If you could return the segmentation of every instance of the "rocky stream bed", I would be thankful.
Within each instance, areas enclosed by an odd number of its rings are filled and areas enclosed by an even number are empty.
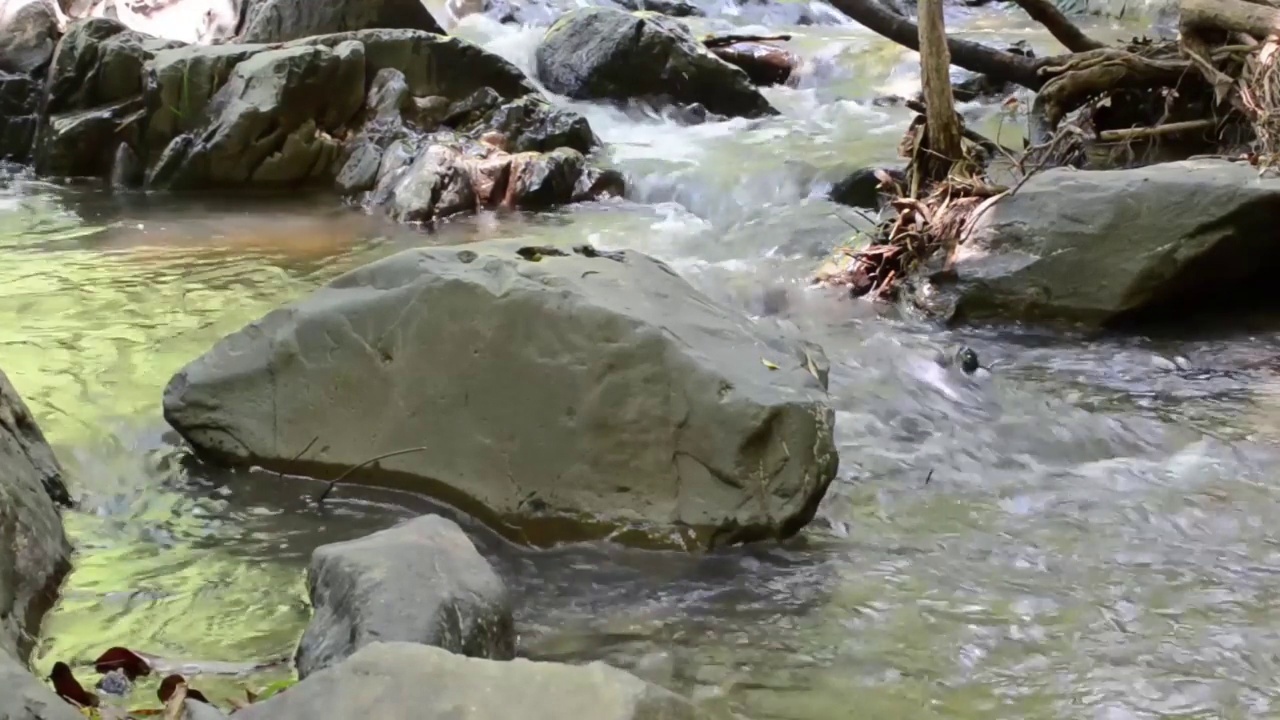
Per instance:
[[[996,207],[955,259],[956,282],[923,276],[893,305],[812,283],[875,211],[865,168],[898,167],[897,143],[912,114],[894,98],[917,91],[917,58],[818,2],[452,3],[254,1],[145,3],[0,3],[0,90],[0,541],[0,710],[0,720],[82,718],[41,680],[65,662],[106,707],[154,706],[157,681],[176,671],[220,708],[272,684],[300,683],[234,714],[247,717],[920,718],[1206,718],[1271,716],[1276,700],[1280,427],[1269,219],[1280,203],[1279,182],[1219,158],[1107,171],[1056,169],[1033,177]],[[1055,42],[999,3],[948,8],[950,29],[969,39],[1048,54]],[[1160,5],[1064,5],[1094,37],[1123,38],[1168,27]],[[966,123],[1011,146],[1024,134],[1011,87],[960,103]],[[113,645],[142,652],[153,671],[121,700],[93,687],[95,657]],[[791,36],[766,48],[706,41],[724,34]],[[210,717],[211,708],[188,699],[186,717]],[[982,367],[950,360],[969,347]]]

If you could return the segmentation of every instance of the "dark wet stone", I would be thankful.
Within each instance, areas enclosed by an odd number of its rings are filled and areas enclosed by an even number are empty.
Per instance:
[[[884,196],[879,189],[880,180],[875,176],[876,171],[882,169],[899,182],[905,182],[905,175],[902,170],[890,168],[871,168],[859,168],[834,184],[828,196],[831,201],[853,207],[874,210],[878,209]]]
[[[624,100],[666,98],[681,104],[701,103],[711,111],[728,116],[761,117],[777,113],[743,71],[710,54],[682,23],[659,15],[638,15],[607,8],[595,7],[570,12],[548,29],[536,52],[537,74],[549,90],[577,99]]]

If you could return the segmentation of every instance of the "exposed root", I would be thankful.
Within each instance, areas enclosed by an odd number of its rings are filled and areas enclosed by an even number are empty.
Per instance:
[[[892,198],[882,214],[882,218],[868,234],[855,239],[868,241],[861,249],[843,247],[818,275],[817,282],[824,285],[848,287],[851,295],[885,299],[895,298],[901,282],[914,273],[920,265],[940,252],[946,252],[947,264],[975,220],[992,199],[1008,193],[1008,188],[988,183],[981,169],[982,144],[967,137],[963,158],[952,158],[952,170],[944,179],[935,181],[928,177],[935,155],[927,144],[928,134],[924,117],[919,115],[908,129],[899,151],[910,159],[905,183],[900,183],[886,172],[877,172],[881,190]]]

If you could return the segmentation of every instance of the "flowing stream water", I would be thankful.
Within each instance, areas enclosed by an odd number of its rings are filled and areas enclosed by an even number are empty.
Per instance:
[[[1163,336],[1102,338],[1013,330],[945,330],[805,286],[806,276],[860,218],[823,197],[843,169],[892,160],[908,114],[871,103],[876,96],[918,88],[915,55],[848,24],[767,28],[797,35],[790,44],[813,68],[799,87],[767,90],[781,118],[681,127],[653,115],[574,103],[608,144],[606,160],[629,176],[628,199],[533,216],[457,220],[430,234],[361,214],[329,197],[148,197],[42,183],[13,168],[0,183],[0,364],[25,396],[66,466],[81,508],[65,517],[78,552],[59,605],[47,620],[36,666],[43,671],[60,658],[82,665],[111,644],[192,660],[254,663],[288,656],[308,619],[303,573],[315,546],[367,534],[434,507],[416,496],[344,487],[324,510],[307,502],[319,483],[208,469],[183,456],[160,416],[160,393],[169,376],[223,335],[349,268],[407,247],[499,237],[551,238],[630,247],[662,257],[708,294],[753,313],[779,313],[827,349],[842,469],[814,524],[797,541],[693,557],[589,544],[536,552],[515,548],[468,523],[481,549],[495,562],[516,595],[522,655],[565,661],[607,660],[714,706],[757,718],[1226,718],[1275,716],[1280,650],[1280,491],[1273,479],[1280,462],[1280,386],[1274,366],[1280,333],[1243,324],[1228,333],[1190,327]],[[1042,53],[1054,45],[1011,9],[953,10],[948,22],[968,36],[993,41],[1027,39]],[[471,16],[456,31],[529,68],[540,30],[500,26]],[[982,379],[949,374],[931,360],[936,349],[970,344],[994,370]],[[976,104],[962,108],[973,124],[1013,145],[1020,120]],[[1145,19],[1092,23],[1089,31],[1113,39],[1141,33]],[[734,26],[731,4],[720,19],[695,21],[698,31]],[[214,677],[194,682],[229,694]]]

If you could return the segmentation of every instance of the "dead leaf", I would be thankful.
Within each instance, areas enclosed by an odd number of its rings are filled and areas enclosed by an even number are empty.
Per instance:
[[[762,364],[767,368],[771,370],[778,370],[780,366],[764,358],[761,359]]]
[[[99,700],[96,695],[85,690],[76,678],[68,665],[64,662],[59,661],[53,666],[49,679],[53,684],[56,694],[76,706],[82,708],[90,708],[99,706]]]
[[[112,647],[103,653],[94,663],[95,670],[99,673],[104,675],[116,669],[120,669],[131,682],[137,678],[151,674],[150,664],[142,657],[129,649],[121,647]]]
[[[182,687],[184,691],[184,697],[188,697],[194,700],[211,704],[203,694],[199,691],[188,687],[185,678],[179,674],[172,674],[163,679],[157,691],[157,696],[160,702],[167,705],[172,696],[177,690],[178,687]]]
[[[187,685],[183,682],[179,682],[172,690],[168,700],[165,701],[164,716],[164,720],[180,720],[183,715],[184,704],[187,697]],[[169,676],[172,677],[181,677],[179,676]]]

